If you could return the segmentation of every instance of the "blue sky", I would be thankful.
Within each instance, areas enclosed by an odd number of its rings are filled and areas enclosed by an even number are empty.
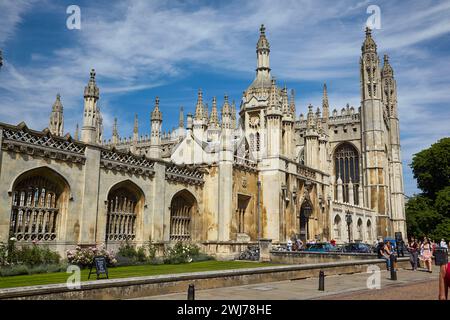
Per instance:
[[[401,137],[406,195],[418,192],[409,167],[412,155],[444,136],[450,136],[450,1],[323,1],[307,0],[219,1],[133,0],[116,2],[96,1],[0,0],[0,46],[6,63],[0,73],[0,121],[16,124],[23,120],[32,128],[43,129],[48,125],[49,114],[57,92],[61,93],[65,114],[65,131],[73,134],[77,123],[82,123],[83,89],[88,80],[90,68],[95,68],[101,93],[100,105],[105,119],[105,136],[110,138],[114,116],[119,118],[119,132],[121,136],[131,136],[134,113],[139,115],[141,135],[149,133],[149,119],[155,97],[160,97],[163,114],[163,128],[169,130],[177,125],[179,108],[182,104],[187,112],[194,112],[197,89],[202,88],[207,102],[217,95],[221,105],[224,93],[237,101],[253,79],[256,65],[255,48],[260,24],[265,23],[271,47],[271,61],[272,73],[280,83],[296,90],[297,113],[305,112],[309,103],[320,106],[323,82],[328,84],[331,107],[339,110],[348,103],[356,107],[360,105],[359,88],[359,58],[365,23],[370,15],[366,11],[369,5],[378,5],[381,10],[381,28],[373,32],[380,55],[389,54],[398,84]],[[76,3],[81,9],[81,30],[69,30],[66,26],[66,7]]]

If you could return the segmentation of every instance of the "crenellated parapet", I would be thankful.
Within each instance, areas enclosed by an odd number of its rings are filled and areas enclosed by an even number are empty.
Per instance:
[[[101,161],[100,166],[106,169],[115,171],[124,172],[141,175],[150,177],[154,175],[154,161],[151,160],[144,156],[137,156],[131,153],[125,153],[114,150],[105,150],[101,152]]]
[[[175,182],[179,182],[191,185],[204,185],[204,171],[200,169],[193,168],[172,164],[166,167],[166,180]]]
[[[73,140],[70,135],[63,137],[59,137],[52,135],[48,129],[40,132],[29,129],[23,121],[19,126],[14,126],[2,124],[0,126],[3,135],[2,150],[30,155],[33,156],[84,164],[85,162],[85,145],[84,145]]]

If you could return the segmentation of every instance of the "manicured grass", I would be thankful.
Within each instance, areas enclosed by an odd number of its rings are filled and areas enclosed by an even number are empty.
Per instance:
[[[275,265],[274,264],[239,261],[205,261],[201,262],[195,262],[187,264],[171,265],[146,265],[132,266],[109,268],[108,270],[110,279],[157,275],[193,272],[237,269],[263,267]],[[56,273],[38,274],[28,275],[24,275],[5,277],[0,277],[0,288],[5,288],[29,286],[62,283],[66,282],[70,274],[62,272]],[[81,281],[88,281],[89,270],[84,269],[81,273]],[[96,280],[96,274],[92,274],[90,280]]]

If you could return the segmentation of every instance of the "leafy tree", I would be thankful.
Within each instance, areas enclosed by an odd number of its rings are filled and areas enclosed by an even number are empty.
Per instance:
[[[432,238],[433,238],[437,241],[441,240],[439,239],[445,239],[447,242],[450,238],[450,219],[445,219],[439,224],[437,226],[433,232],[432,234]]]
[[[429,148],[421,151],[414,155],[411,166],[413,170],[414,177],[417,181],[418,186],[423,192],[426,195],[432,199],[435,199],[438,192],[446,187],[450,186],[450,138],[447,137],[440,140]]]
[[[447,186],[447,187],[437,193],[437,195],[435,203],[435,207],[437,212],[446,218],[450,218],[450,186]]]
[[[431,236],[433,233],[436,227],[443,219],[443,218],[434,208],[432,200],[422,195],[411,197],[406,204],[406,218],[407,222],[408,234],[417,237]]]

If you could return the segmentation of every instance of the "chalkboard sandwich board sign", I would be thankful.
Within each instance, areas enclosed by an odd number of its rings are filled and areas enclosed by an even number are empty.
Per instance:
[[[107,266],[106,258],[102,256],[98,256],[100,257],[94,257],[94,259],[92,265],[91,265],[89,274],[88,279],[90,279],[91,274],[94,273],[92,270],[95,266],[96,271],[95,272],[97,275],[97,280],[100,279],[100,275],[102,274],[106,274],[106,278],[109,279],[108,273]]]

